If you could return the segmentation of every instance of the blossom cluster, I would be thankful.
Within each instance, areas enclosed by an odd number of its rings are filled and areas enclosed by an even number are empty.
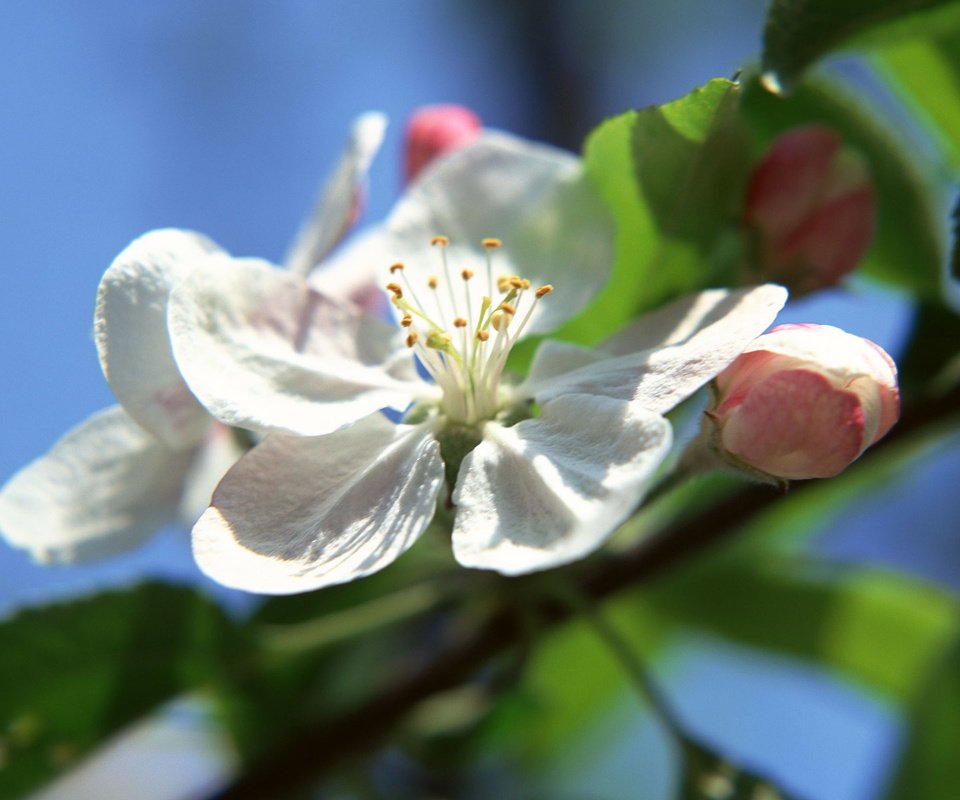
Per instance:
[[[746,423],[734,416],[752,405],[740,378],[725,371],[773,321],[787,295],[774,284],[706,291],[674,301],[592,349],[544,337],[588,306],[610,277],[615,240],[612,220],[578,157],[561,150],[480,128],[475,118],[438,111],[411,130],[408,170],[411,181],[387,220],[340,244],[357,215],[366,173],[384,133],[379,114],[359,119],[340,164],[282,268],[260,259],[236,258],[201,234],[180,230],[152,231],[129,245],[106,271],[97,293],[95,339],[103,371],[120,405],[93,416],[12,479],[0,494],[0,529],[12,543],[47,561],[74,561],[128,548],[178,514],[192,526],[193,550],[199,567],[218,582],[250,591],[279,594],[306,591],[368,575],[390,564],[418,540],[443,506],[451,511],[453,553],[461,565],[513,575],[562,565],[595,551],[637,507],[671,452],[674,434],[664,415],[715,377],[728,397],[707,413],[720,427],[718,440],[746,464],[750,456],[738,448]],[[887,430],[895,415],[887,403],[884,419],[830,464],[831,475]],[[512,348],[531,334],[540,341],[527,374],[511,375]],[[847,402],[846,422],[857,416]]]

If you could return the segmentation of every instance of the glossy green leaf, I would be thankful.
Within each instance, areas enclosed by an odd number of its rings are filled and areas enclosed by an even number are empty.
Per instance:
[[[738,85],[718,78],[672,102],[622,114],[601,124],[587,139],[584,150],[586,169],[611,209],[617,224],[616,254],[612,278],[593,304],[558,333],[561,338],[591,344],[614,332],[639,313],[685,293],[730,281],[736,262],[737,236],[725,241],[724,235],[736,218],[748,167],[747,137],[739,124],[737,113]]]
[[[0,771],[0,797],[17,797],[41,785],[118,730],[180,694],[210,685],[233,641],[234,628],[214,603],[187,589],[157,584],[146,584],[130,590],[106,592],[83,600],[25,610],[0,625],[0,733],[5,764]]]
[[[878,210],[875,240],[860,269],[861,273],[879,281],[899,287],[926,299],[938,300],[942,290],[942,276],[945,260],[941,238],[939,214],[933,203],[931,190],[902,146],[865,112],[858,101],[834,88],[807,82],[786,98],[778,97],[764,90],[756,80],[745,83],[742,106],[744,116],[751,130],[761,143],[769,143],[778,134],[793,127],[816,122],[831,126],[854,148],[866,158],[877,189]]]
[[[878,27],[897,22],[921,12],[928,12],[951,4],[953,0],[774,0],[770,7],[764,28],[762,64],[768,86],[785,90],[791,89],[806,69],[822,56],[862,34],[875,31]]]
[[[886,800],[954,800],[960,781],[960,705],[960,640],[944,659],[910,715],[907,742]]]

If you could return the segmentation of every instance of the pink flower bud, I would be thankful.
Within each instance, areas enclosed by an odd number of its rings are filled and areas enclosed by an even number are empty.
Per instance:
[[[448,151],[462,147],[475,139],[482,129],[482,122],[473,112],[463,106],[453,105],[437,105],[421,107],[413,113],[407,123],[406,130],[405,163],[405,179],[409,183],[433,160]]]
[[[899,417],[899,396],[896,365],[878,345],[831,326],[807,324],[781,325],[756,339],[714,382],[714,400],[706,413],[713,424],[711,446],[727,463],[766,478],[781,479],[825,478],[838,474],[889,430]]]
[[[868,248],[874,233],[875,192],[865,161],[856,153],[844,147],[840,138],[832,129],[821,125],[810,125],[794,129],[778,137],[756,167],[749,181],[743,211],[743,225],[756,237],[752,263],[760,278],[785,283],[795,295],[834,285],[856,267]]]

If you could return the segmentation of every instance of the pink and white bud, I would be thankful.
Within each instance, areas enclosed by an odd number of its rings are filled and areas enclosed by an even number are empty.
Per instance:
[[[406,126],[405,161],[405,180],[409,183],[433,160],[447,152],[462,147],[476,139],[482,129],[482,122],[476,114],[465,107],[457,105],[436,105],[422,107],[414,112],[409,119]]]
[[[796,295],[835,285],[859,263],[872,241],[875,222],[875,190],[865,161],[860,155],[845,147],[835,131],[823,125],[809,125],[794,129],[778,137],[756,167],[749,181],[744,204],[742,222],[754,238],[753,267],[759,278],[785,283]]]
[[[887,353],[871,341],[827,325],[791,324],[778,326],[755,340],[713,383],[713,401],[706,413],[709,421],[705,426],[712,450],[728,464],[761,477],[772,480],[823,478],[838,474],[870,446],[886,434],[899,417],[899,395],[896,366]]]

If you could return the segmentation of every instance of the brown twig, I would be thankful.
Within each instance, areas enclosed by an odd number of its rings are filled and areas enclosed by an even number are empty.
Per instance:
[[[290,731],[288,739],[261,761],[249,765],[230,786],[216,796],[218,800],[261,800],[265,797],[282,797],[315,781],[350,759],[371,751],[388,737],[397,724],[424,699],[463,684],[493,659],[520,643],[526,630],[511,606],[496,611],[465,639],[449,643],[429,663],[379,691],[362,705],[337,717]],[[627,553],[600,562],[587,571],[574,571],[581,593],[595,600],[601,600],[627,587],[638,586],[734,536],[746,524],[783,497],[781,493],[767,486],[749,486],[672,526]],[[867,462],[891,446],[960,414],[960,388],[943,396],[916,404],[905,413],[892,433],[863,458]],[[536,614],[544,627],[558,623],[572,616],[569,607],[544,598]],[[810,484],[798,483],[791,492],[805,491]]]

